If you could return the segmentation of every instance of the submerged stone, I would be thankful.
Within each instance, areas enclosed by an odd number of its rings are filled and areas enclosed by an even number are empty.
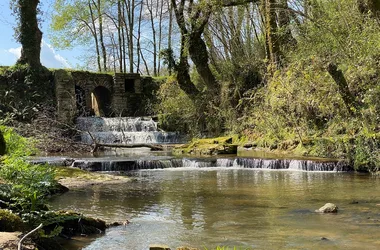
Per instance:
[[[335,204],[331,203],[326,203],[325,205],[317,210],[316,211],[316,212],[321,213],[336,213],[338,212],[338,208]]]

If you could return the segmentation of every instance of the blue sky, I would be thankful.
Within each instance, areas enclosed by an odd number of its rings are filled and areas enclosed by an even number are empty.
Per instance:
[[[51,45],[48,37],[50,21],[50,15],[53,10],[52,5],[53,0],[43,0],[41,5],[43,13],[41,17],[42,22],[40,27],[43,32],[43,38],[41,54],[41,61],[43,65],[49,68],[71,68],[81,63],[77,58],[81,55],[79,49],[69,50],[64,50],[56,51]],[[19,56],[21,49],[21,45],[15,40],[13,26],[14,28],[16,22],[9,5],[9,0],[0,0],[0,66],[9,66],[14,64]]]

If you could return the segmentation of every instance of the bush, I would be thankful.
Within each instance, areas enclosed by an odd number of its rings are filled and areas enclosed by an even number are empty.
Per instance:
[[[37,210],[46,209],[46,197],[58,186],[55,178],[54,170],[45,166],[29,164],[24,158],[28,156],[36,152],[36,151],[33,145],[33,141],[23,137],[14,132],[14,130],[8,127],[0,126],[0,130],[4,131],[4,136],[7,146],[7,155],[3,156],[0,163],[0,178],[4,180],[9,186],[9,190],[7,193],[7,200],[10,200],[8,207],[15,211],[23,213]]]

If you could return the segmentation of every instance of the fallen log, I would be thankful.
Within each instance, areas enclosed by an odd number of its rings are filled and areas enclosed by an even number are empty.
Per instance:
[[[152,149],[150,150],[159,151],[163,151],[164,149],[162,145],[148,144],[144,143],[136,144],[115,144],[109,143],[111,144],[105,143],[95,143],[93,148],[92,152],[96,152],[100,147],[121,148],[133,148],[146,147]]]

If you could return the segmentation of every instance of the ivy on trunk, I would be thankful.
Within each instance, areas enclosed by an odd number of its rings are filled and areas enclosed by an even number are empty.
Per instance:
[[[16,29],[16,38],[22,44],[21,56],[18,61],[19,64],[28,64],[32,67],[36,68],[41,67],[40,57],[41,47],[42,33],[38,26],[38,6],[41,0],[16,0],[13,9],[15,13],[18,18],[18,25]]]

